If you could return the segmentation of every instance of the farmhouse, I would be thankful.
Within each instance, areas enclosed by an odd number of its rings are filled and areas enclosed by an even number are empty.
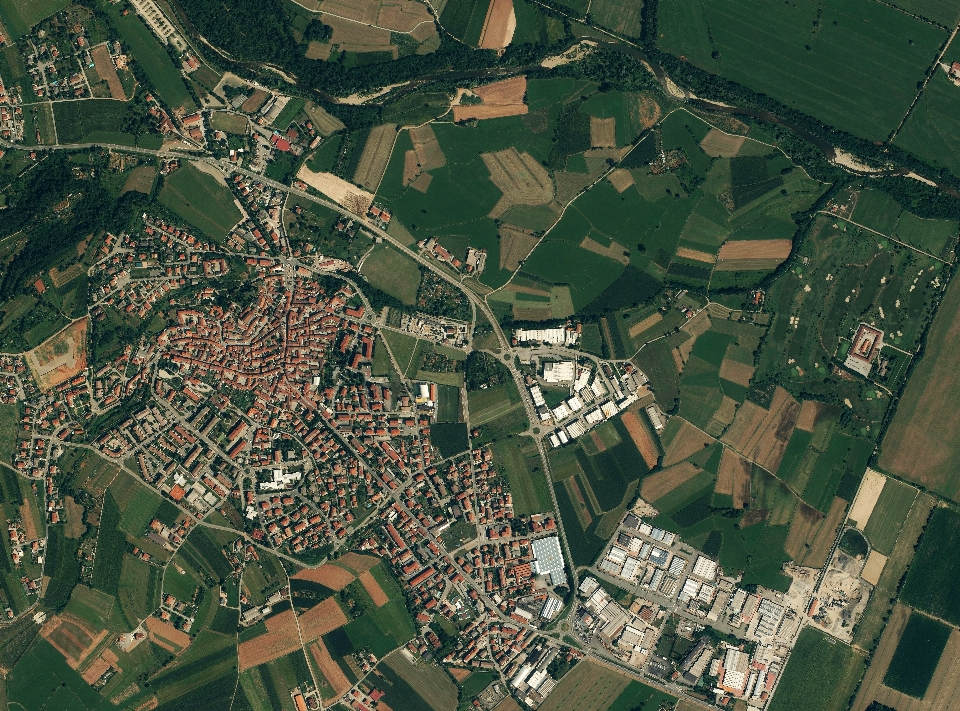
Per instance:
[[[866,324],[861,323],[855,336],[851,347],[844,364],[847,368],[867,377],[871,371],[873,359],[879,352],[883,345],[883,332]]]

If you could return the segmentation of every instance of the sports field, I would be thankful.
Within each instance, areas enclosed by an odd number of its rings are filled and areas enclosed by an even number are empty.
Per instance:
[[[891,7],[868,0],[844,0],[826,5],[773,3],[769,0],[716,0],[707,4],[692,0],[659,3],[660,47],[712,73],[719,74],[850,133],[875,140],[884,140],[902,119],[917,92],[917,81],[921,81],[947,36],[947,30],[906,15]]]
[[[235,226],[242,216],[236,205],[234,196],[225,185],[212,176],[202,172],[185,161],[180,169],[166,177],[159,196],[159,202],[199,229],[213,240],[222,240],[230,229]]]

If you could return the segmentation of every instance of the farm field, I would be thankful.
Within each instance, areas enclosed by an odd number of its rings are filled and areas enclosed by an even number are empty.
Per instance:
[[[522,516],[550,511],[553,507],[545,474],[541,468],[538,451],[533,441],[525,438],[515,438],[493,443],[492,448],[494,465],[506,472],[512,494],[515,515]]]
[[[954,624],[960,624],[960,598],[956,595],[955,583],[960,572],[960,514],[949,508],[938,507],[932,513],[900,593],[900,600],[916,609]]]
[[[567,673],[540,708],[546,711],[561,711],[574,708],[584,711],[605,711],[631,684],[630,678],[590,661],[583,661]]]
[[[129,145],[135,145],[136,141],[135,136],[120,131],[127,113],[127,104],[110,99],[92,99],[86,101],[64,102],[55,102],[53,106],[54,116],[58,129],[58,140],[62,143],[102,142]]]
[[[947,289],[926,339],[923,359],[914,369],[882,442],[878,463],[883,469],[956,501],[960,495],[960,479],[951,463],[960,455],[960,440],[955,434],[960,426],[960,414],[951,405],[952,399],[960,389],[960,377],[955,366],[956,350],[953,346],[960,330],[960,285],[955,281]]]
[[[894,141],[895,145],[914,153],[927,162],[948,169],[955,175],[960,175],[960,121],[955,110],[956,100],[956,88],[943,71],[937,68],[914,109]],[[953,48],[949,53],[953,62],[960,58]]]
[[[912,613],[909,618],[898,643],[883,680],[885,686],[916,698],[922,698],[925,694],[938,665],[945,647],[952,632],[951,628],[939,621],[919,613]]]
[[[802,630],[779,683],[776,693],[769,707],[770,711],[794,711],[800,708],[815,708],[821,711],[843,711],[847,706],[865,668],[865,658],[849,646],[809,626]]]
[[[910,486],[888,478],[867,523],[863,530],[873,548],[886,555],[890,554],[918,494],[917,490]]]
[[[436,711],[452,711],[457,707],[458,690],[448,675],[440,667],[430,664],[422,663],[415,666],[402,650],[388,655],[379,669],[391,684],[391,688],[386,690],[385,701],[396,711],[404,711],[408,709],[420,709]]]
[[[958,233],[957,225],[954,221],[943,219],[922,219],[905,210],[890,196],[883,191],[872,189],[863,189],[858,191],[852,190],[847,193],[847,200],[855,200],[855,205],[850,221],[864,226],[889,237],[896,239],[916,248],[949,261],[953,259]]]
[[[729,78],[836,127],[868,139],[883,140],[899,123],[916,95],[917,85],[945,39],[946,30],[904,15],[891,7],[859,0],[824,7],[821,13],[807,5],[784,8],[759,0],[738,3],[726,0],[705,5],[688,0],[659,5],[660,47],[707,71]]]
[[[160,202],[215,241],[222,240],[230,229],[240,220],[241,214],[235,203],[235,198],[228,188],[213,177],[202,172],[186,162],[180,169],[166,177],[159,195]]]
[[[526,416],[520,396],[512,380],[505,383],[483,390],[467,392],[471,427],[481,427],[481,439],[498,439],[513,430],[521,431],[527,427]],[[482,429],[486,426],[490,433],[487,433]]]
[[[415,304],[421,276],[418,263],[388,245],[377,245],[365,258],[360,270],[361,275],[373,286],[385,292],[407,305]]]
[[[172,109],[183,107],[187,112],[196,108],[183,80],[180,71],[152,33],[134,12],[122,16],[119,6],[108,6],[106,11],[125,43],[129,45],[138,62],[154,86],[161,99]]]
[[[26,34],[33,26],[61,10],[71,3],[67,0],[1,0],[0,5],[0,18],[14,36],[15,39]]]

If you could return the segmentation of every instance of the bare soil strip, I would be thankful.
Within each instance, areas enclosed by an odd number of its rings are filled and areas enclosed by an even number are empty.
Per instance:
[[[856,526],[862,530],[866,525],[881,494],[887,478],[882,474],[868,467],[859,487],[849,514],[850,523]]]
[[[671,492],[700,473],[703,470],[688,462],[682,462],[676,465],[667,468],[645,478],[641,486],[641,496],[645,501],[654,502]]]
[[[90,53],[95,65],[97,73],[101,80],[106,81],[110,90],[112,98],[123,101],[126,101],[126,95],[110,54],[109,50],[105,44],[101,44],[94,48]]]
[[[590,117],[590,124],[591,146],[594,148],[616,148],[616,119],[612,117],[610,118],[604,118]]]
[[[744,136],[736,136],[727,134],[713,127],[701,142],[700,147],[706,154],[712,157],[735,157],[746,140]]]
[[[397,124],[384,124],[371,130],[354,175],[355,182],[375,192],[378,187],[389,161],[397,134]]]
[[[774,240],[748,240],[728,241],[721,247],[718,257],[719,261],[743,259],[778,259],[782,261],[789,257],[792,246],[792,241],[788,239],[776,239]]]
[[[817,401],[806,400],[801,403],[801,409],[797,419],[796,428],[808,432],[813,433],[819,413],[820,405]]]
[[[610,183],[618,193],[622,193],[628,188],[635,184],[633,174],[629,171],[622,168],[618,168],[610,173],[607,178]]]
[[[633,338],[659,323],[662,319],[662,314],[658,311],[631,326],[628,331],[629,336]]]
[[[684,247],[677,248],[676,256],[702,262],[709,264],[714,264],[718,258],[715,255],[705,252]]]

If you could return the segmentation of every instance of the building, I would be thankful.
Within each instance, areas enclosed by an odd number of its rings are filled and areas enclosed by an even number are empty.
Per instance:
[[[718,684],[719,688],[738,697],[742,695],[747,684],[748,677],[749,655],[736,648],[732,648],[727,650],[722,667],[723,673],[722,681]]]
[[[575,363],[572,361],[560,361],[558,362],[548,362],[543,364],[543,378],[546,383],[566,383],[573,382],[575,378]]]
[[[574,345],[577,341],[580,334],[579,327],[573,328],[531,329],[517,329],[514,333],[514,338],[518,343],[531,342],[538,342],[568,346]]]
[[[865,377],[869,376],[874,358],[881,351],[883,344],[883,332],[866,324],[861,323],[853,340],[852,345],[844,362],[845,367]]]
[[[702,579],[712,581],[716,579],[717,569],[717,563],[702,555],[697,558],[693,568],[692,574]]]
[[[531,567],[535,575],[549,575],[551,585],[566,585],[566,579],[563,558],[559,538],[554,536],[552,537],[539,539],[532,542],[531,546],[534,557]]]

